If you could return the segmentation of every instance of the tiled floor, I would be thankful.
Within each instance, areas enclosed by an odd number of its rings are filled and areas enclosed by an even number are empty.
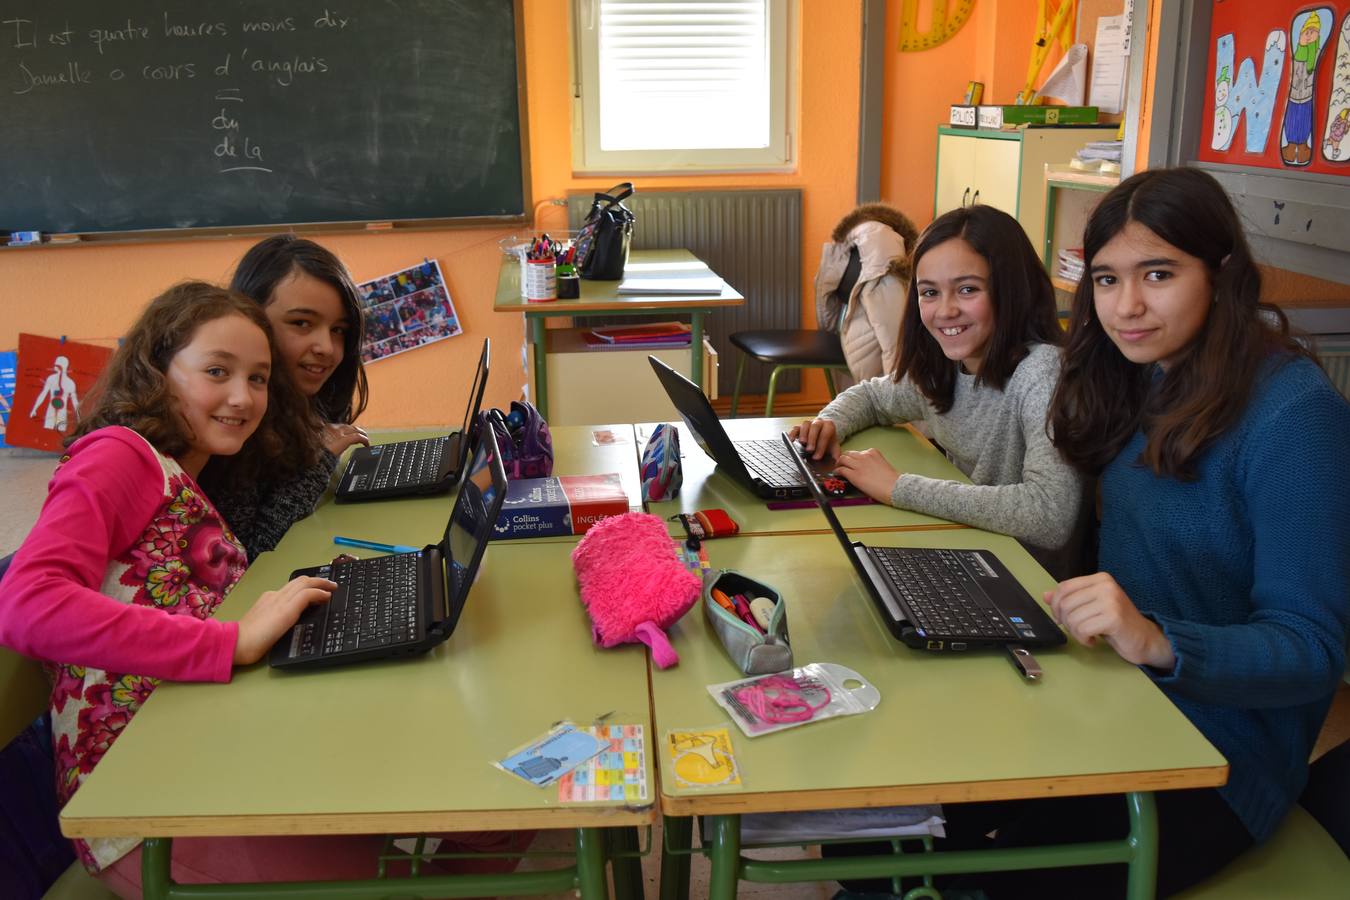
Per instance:
[[[0,450],[0,534],[0,556],[15,551],[36,519],[46,492],[46,486],[57,459],[57,455],[5,448]],[[746,883],[737,892],[740,897],[772,897],[778,900],[825,900],[835,893],[837,886],[832,884],[776,885],[756,885]],[[1350,737],[1350,686],[1343,684],[1334,703],[1314,756]],[[657,895],[661,839],[659,822],[653,829],[651,853],[642,861],[648,897]],[[694,856],[692,866],[690,897],[695,900],[707,897],[708,863],[702,856]],[[571,832],[542,832],[533,845],[536,850],[571,849]],[[799,850],[764,851],[755,855],[787,857],[801,855]],[[527,862],[524,867],[548,868],[549,861]],[[558,900],[570,900],[574,895],[570,892],[550,896]]]

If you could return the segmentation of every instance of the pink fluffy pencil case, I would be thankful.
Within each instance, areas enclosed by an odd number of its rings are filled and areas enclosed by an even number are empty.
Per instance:
[[[677,556],[677,547],[660,518],[646,513],[630,513],[597,521],[586,533],[572,553],[582,601],[592,621],[593,639],[602,647],[639,642],[647,645],[657,666],[663,669],[678,663],[678,656],[664,631],[694,606],[702,587],[701,577],[687,569]]]

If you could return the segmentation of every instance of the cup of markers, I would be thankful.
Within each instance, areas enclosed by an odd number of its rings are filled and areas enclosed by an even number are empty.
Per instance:
[[[522,270],[521,281],[524,298],[528,301],[548,301],[557,299],[557,282],[555,270],[558,256],[558,245],[545,234],[533,240],[522,258]]]
[[[576,246],[572,243],[558,257],[555,269],[557,288],[557,298],[562,299],[578,299],[580,295],[580,277],[575,265]]]

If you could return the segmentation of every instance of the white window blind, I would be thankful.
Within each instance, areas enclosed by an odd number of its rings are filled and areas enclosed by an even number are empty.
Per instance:
[[[579,122],[581,130],[579,169],[625,170],[718,169],[780,167],[790,162],[787,134],[787,0],[577,0],[577,66],[580,76]]]

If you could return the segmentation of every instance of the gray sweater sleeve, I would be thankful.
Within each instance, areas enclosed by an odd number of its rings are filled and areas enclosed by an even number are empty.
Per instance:
[[[834,422],[841,442],[858,432],[877,425],[887,426],[923,419],[928,407],[926,399],[907,377],[896,383],[889,375],[882,375],[859,383],[843,391],[820,412],[819,417]]]
[[[1009,405],[1007,427],[1020,429],[1020,435],[1006,434],[1004,441],[1018,440],[1024,448],[1018,473],[1010,461],[1001,471],[978,473],[994,483],[970,484],[906,474],[899,476],[891,494],[892,505],[1002,533],[1039,547],[1057,549],[1067,544],[1076,526],[1083,497],[1083,478],[1061,457],[1051,442],[1046,427],[1046,411],[1059,374],[1058,354],[1038,354],[1023,361],[1002,393],[984,386],[973,393],[978,399],[965,411],[954,406],[946,417],[978,416],[993,401]]]

